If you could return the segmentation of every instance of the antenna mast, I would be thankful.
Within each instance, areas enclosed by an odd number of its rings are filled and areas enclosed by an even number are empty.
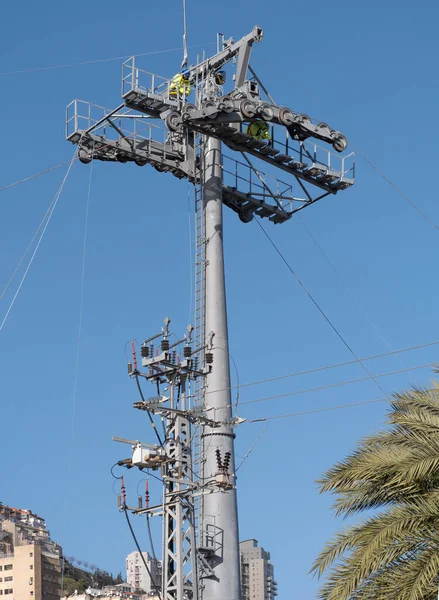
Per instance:
[[[133,57],[123,64],[122,83],[123,104],[111,111],[76,99],[67,108],[67,139],[77,145],[80,162],[87,163],[94,159],[153,166],[158,172],[168,172],[180,179],[186,178],[195,185],[196,227],[196,265],[195,332],[190,325],[186,336],[170,346],[168,319],[161,332],[149,338],[141,347],[143,373],[134,362],[129,364],[129,374],[136,379],[142,398],[134,407],[147,412],[152,423],[154,415],[160,415],[165,423],[165,439],[154,446],[133,442],[132,456],[118,464],[145,469],[160,469],[164,485],[162,504],[138,508],[121,507],[136,514],[160,515],[163,519],[163,555],[162,600],[240,600],[240,564],[234,452],[234,424],[231,406],[229,358],[224,265],[222,204],[236,212],[244,224],[256,217],[267,218],[274,224],[285,223],[297,212],[323,198],[353,185],[355,167],[354,154],[342,155],[348,144],[344,136],[324,123],[315,123],[307,116],[276,105],[249,63],[252,46],[263,38],[263,32],[258,26],[236,43],[219,34],[217,54],[188,68],[189,82],[177,78],[167,79],[139,69]],[[159,394],[145,401],[138,378],[154,382]],[[264,163],[274,174],[282,170],[289,181],[281,181],[255,167],[251,158]],[[236,67],[230,91],[225,93],[225,67],[233,60]],[[160,348],[156,351],[153,341],[160,338]],[[188,101],[193,89],[194,103]],[[223,145],[230,151],[223,154]]]

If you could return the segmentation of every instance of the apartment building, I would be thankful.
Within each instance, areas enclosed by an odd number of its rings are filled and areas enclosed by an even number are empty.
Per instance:
[[[135,590],[142,590],[149,595],[161,589],[161,584],[162,566],[160,561],[150,556],[147,552],[143,552],[143,557],[148,567],[148,570],[146,567],[139,552],[135,551],[128,555],[126,559],[127,582]],[[151,579],[150,572],[152,576]]]
[[[61,548],[50,539],[50,534],[46,527],[44,520],[30,511],[8,507],[0,504],[0,596],[8,596],[0,600],[59,600],[61,596]]]
[[[277,594],[277,584],[274,578],[274,568],[271,562],[270,553],[259,546],[257,540],[250,539],[240,542],[241,568],[241,580],[242,600],[273,600]]]

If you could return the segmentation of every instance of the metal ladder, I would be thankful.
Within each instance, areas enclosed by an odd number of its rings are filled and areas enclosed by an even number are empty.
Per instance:
[[[202,136],[196,135],[195,154],[199,161],[199,169],[200,177],[194,184],[195,210],[195,295],[194,330],[194,348],[199,350],[197,354],[199,367],[203,368],[204,364],[205,328],[205,248],[206,244],[205,235],[205,220],[203,186],[202,144],[203,144]],[[202,479],[203,475],[202,426],[198,426],[194,434],[193,464],[195,473]],[[194,383],[194,407],[201,411],[204,403],[204,380],[200,376]],[[196,497],[195,506],[195,528],[198,544],[201,542],[199,516],[203,495]]]

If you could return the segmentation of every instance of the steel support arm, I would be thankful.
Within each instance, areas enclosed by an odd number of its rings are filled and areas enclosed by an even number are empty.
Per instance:
[[[207,69],[217,71],[223,66],[238,54],[238,65],[236,79],[237,82],[242,79],[242,83],[236,83],[236,88],[244,82],[250,56],[251,47],[253,43],[261,41],[263,36],[263,30],[256,25],[251,32],[240,40],[231,44],[225,48],[221,52],[191,68],[191,74],[194,79],[197,73],[199,77],[203,77]]]

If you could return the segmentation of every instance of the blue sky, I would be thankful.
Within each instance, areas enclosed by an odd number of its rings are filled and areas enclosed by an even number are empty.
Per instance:
[[[75,164],[29,275],[0,335],[0,379],[2,406],[0,501],[32,509],[46,518],[54,538],[72,555],[117,573],[124,568],[124,556],[134,548],[123,517],[117,511],[110,467],[127,449],[111,441],[111,435],[149,440],[147,419],[130,408],[138,393],[126,374],[124,349],[127,341],[154,333],[166,315],[172,316],[174,332],[183,333],[190,309],[189,186],[145,166],[94,163],[92,176],[84,296],[84,312],[75,410],[73,392],[80,299],[83,237],[90,167]],[[265,40],[254,49],[252,64],[279,103],[323,120],[344,132],[354,147],[367,156],[437,224],[439,217],[435,184],[438,89],[436,73],[438,6],[432,2],[366,3],[339,2],[292,3],[281,0],[275,7],[256,0],[250,6],[226,0],[220,4],[188,0],[189,43],[213,51],[217,31],[239,38],[257,23],[265,30]],[[358,156],[356,187],[314,205],[283,226],[266,225],[270,235],[358,356],[367,356],[437,340],[437,231]],[[112,0],[73,6],[49,0],[37,4],[26,0],[3,7],[4,28],[0,45],[1,119],[0,187],[71,158],[74,149],[64,139],[65,105],[75,97],[114,107],[120,102],[120,60],[66,68],[13,74],[7,72],[176,48],[181,45],[181,2],[159,4],[134,1],[125,8]],[[272,555],[281,598],[314,598],[318,584],[306,573],[325,540],[342,525],[330,512],[331,498],[319,496],[315,482],[322,472],[351,451],[358,439],[383,425],[387,404],[375,404],[272,421],[239,473],[240,538],[255,537]],[[279,259],[255,223],[244,225],[226,208],[225,228],[230,344],[242,383],[351,360],[351,356]],[[0,291],[9,278],[62,179],[62,169],[0,193]],[[382,397],[374,382],[368,381],[240,407],[239,414],[247,419],[305,411]],[[362,368],[357,365],[241,389],[241,402],[363,377]],[[385,373],[436,361],[436,346],[367,363],[373,373]],[[430,383],[432,371],[424,368],[379,379],[386,392]],[[167,77],[179,69],[181,51],[141,58],[144,68]],[[243,424],[238,431],[237,455],[244,457],[263,425]],[[134,502],[141,476],[131,472],[127,478],[128,497]],[[337,277],[303,226],[307,226],[337,270]],[[143,547],[147,547],[146,530],[140,520],[134,523]],[[0,304],[1,319],[16,288],[12,287]],[[189,50],[193,63],[199,48]],[[151,484],[152,499],[160,490]],[[380,332],[370,325],[364,310]]]

